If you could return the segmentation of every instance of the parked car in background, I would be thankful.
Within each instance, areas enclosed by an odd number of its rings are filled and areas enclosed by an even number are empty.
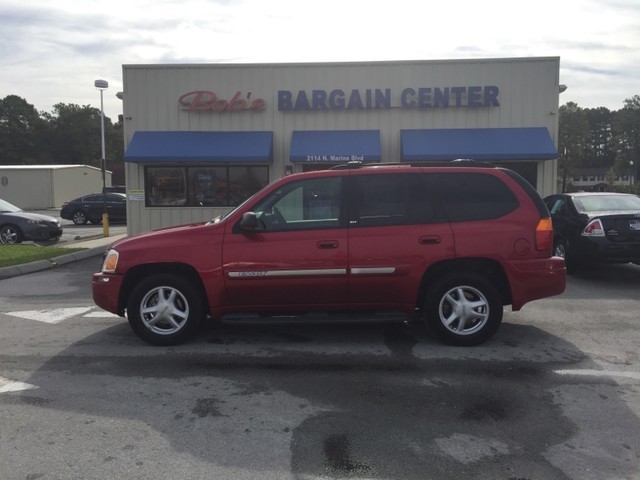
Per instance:
[[[0,243],[5,244],[16,244],[25,241],[30,241],[47,243],[58,241],[63,232],[58,219],[53,217],[36,213],[25,212],[18,207],[6,201],[0,199]]]
[[[552,217],[554,228],[554,253],[558,256],[564,257],[569,272],[581,266],[600,263],[625,263],[632,262],[640,265],[640,197],[633,194],[617,193],[581,192],[551,195],[544,199]]]
[[[61,218],[68,220],[72,220],[76,225],[82,225],[88,222],[95,224],[101,223],[103,214],[106,208],[110,222],[126,222],[126,195],[121,193],[96,193],[83,196],[70,201],[63,203],[60,213]]]
[[[93,275],[93,299],[99,307],[118,315],[126,315],[135,334],[155,345],[174,345],[192,337],[205,317],[242,319],[297,318],[303,320],[365,318],[420,318],[448,344],[471,346],[487,341],[500,327],[505,304],[517,311],[530,301],[563,293],[567,276],[563,259],[552,255],[553,231],[549,212],[535,189],[515,172],[470,160],[442,164],[350,165],[330,170],[289,175],[271,184],[231,212],[209,222],[154,231],[115,242],[107,252],[100,272]]]

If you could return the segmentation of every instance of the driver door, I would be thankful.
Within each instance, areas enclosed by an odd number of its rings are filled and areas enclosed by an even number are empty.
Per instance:
[[[300,310],[310,305],[331,307],[343,305],[347,299],[347,272],[348,238],[344,212],[343,178],[339,175],[304,179],[288,183],[274,191],[252,208],[257,218],[257,229],[250,231],[243,231],[238,224],[227,227],[223,250],[223,271],[227,293],[232,304],[258,308],[272,307],[289,311]]]

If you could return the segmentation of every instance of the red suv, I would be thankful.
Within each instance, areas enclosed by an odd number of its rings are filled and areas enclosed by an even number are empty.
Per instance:
[[[153,345],[174,345],[194,336],[204,318],[273,318],[280,315],[319,318],[322,313],[330,317],[389,318],[399,314],[421,318],[445,342],[457,345],[477,345],[492,337],[501,323],[504,304],[518,311],[526,302],[563,293],[567,275],[563,258],[552,256],[553,232],[548,210],[533,187],[513,171],[470,161],[458,161],[446,164],[410,165],[349,165],[329,170],[291,175],[274,182],[228,214],[206,223],[165,229],[130,237],[114,243],[107,252],[101,270],[92,277],[93,298],[97,305],[120,316],[126,315],[134,333]]]

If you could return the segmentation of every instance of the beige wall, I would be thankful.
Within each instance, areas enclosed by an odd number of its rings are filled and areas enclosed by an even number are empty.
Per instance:
[[[56,166],[48,166],[0,166],[0,198],[5,200],[25,210],[33,210],[55,208],[60,208],[63,202],[83,195],[102,191],[102,177],[100,169],[84,165]],[[111,185],[111,172],[106,172],[107,185]]]
[[[127,65],[123,66],[125,148],[136,131],[274,131],[273,162],[270,169],[270,181],[281,177],[289,165],[290,136],[294,130],[381,130],[382,162],[396,162],[401,159],[400,130],[407,129],[546,127],[557,147],[559,86],[559,57],[543,57],[539,58],[319,64],[203,65]],[[500,106],[489,108],[455,108],[405,109],[394,106],[388,109],[307,111],[278,111],[278,90],[303,91],[340,89],[344,91],[390,88],[395,95],[404,88],[469,86],[497,85],[500,90]],[[165,226],[205,220],[230,209],[202,208],[146,208],[139,192],[144,192],[143,165],[126,163],[125,168],[127,188],[138,192],[137,200],[130,200],[128,208],[129,232],[136,233]],[[214,91],[221,99],[231,99],[237,91],[265,100],[267,108],[259,112],[246,111],[221,113],[190,112],[179,106],[178,99],[185,93],[200,90]],[[537,184],[542,196],[555,192],[557,160],[539,161]],[[294,171],[301,171],[302,165],[293,164]],[[396,97],[391,105],[400,105]]]

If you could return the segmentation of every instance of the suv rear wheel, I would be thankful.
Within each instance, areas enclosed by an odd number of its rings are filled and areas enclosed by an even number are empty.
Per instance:
[[[198,293],[191,283],[177,276],[168,274],[159,274],[145,279],[138,284],[130,296],[127,306],[127,317],[132,328],[137,335],[144,340],[154,345],[176,345],[189,339],[195,334],[204,317],[204,309]]]
[[[503,313],[503,308],[499,293],[490,281],[482,276],[471,273],[454,273],[446,276],[434,283],[427,291],[424,312],[425,320],[430,329],[446,342],[453,345],[464,346],[478,345],[489,339],[496,331],[501,324]]]

